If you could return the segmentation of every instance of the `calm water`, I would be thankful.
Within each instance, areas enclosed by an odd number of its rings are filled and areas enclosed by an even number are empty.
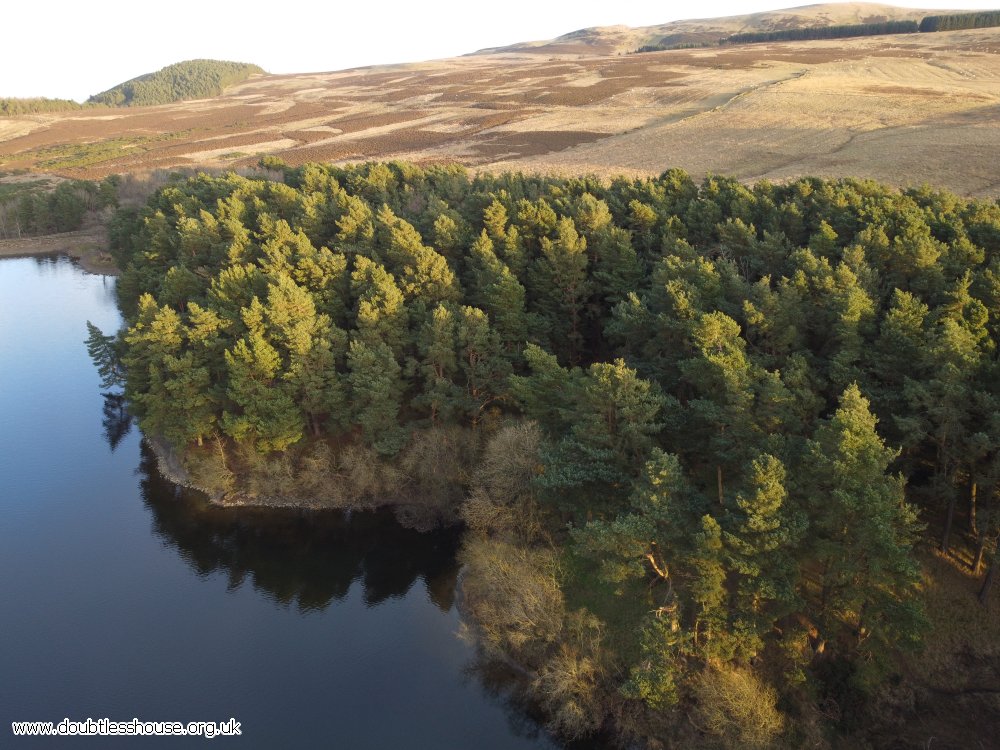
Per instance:
[[[111,279],[84,274],[67,259],[0,259],[0,747],[101,747],[137,744],[124,738],[12,738],[9,722],[99,719],[162,721],[224,720],[234,717],[243,724],[241,738],[213,738],[210,743],[251,748],[551,748],[551,744],[522,713],[506,704],[497,685],[469,671],[474,651],[456,636],[460,623],[454,604],[457,536],[449,532],[422,535],[402,528],[385,514],[280,514],[216,509],[160,478],[139,437],[101,396],[98,378],[83,346],[88,318],[108,333],[119,326]],[[142,741],[167,746],[201,746],[208,740],[174,738]]]

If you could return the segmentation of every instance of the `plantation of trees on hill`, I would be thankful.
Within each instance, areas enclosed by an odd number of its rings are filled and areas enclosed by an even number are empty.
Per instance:
[[[869,23],[777,29],[733,34],[718,40],[719,45],[831,39],[856,37],[974,29],[1000,26],[1000,10],[984,12],[925,17],[919,23],[911,20],[882,21]],[[697,47],[710,46],[707,42],[674,44],[662,41],[638,47],[636,53],[650,52]]]
[[[810,40],[882,35],[915,33],[919,31],[917,21],[903,21],[827,26],[776,30],[763,32],[752,32],[735,34],[725,38],[723,43],[739,44],[763,42]]]
[[[33,114],[70,111],[82,109],[83,105],[71,100],[43,98],[11,98],[0,98],[0,117],[9,117]]]
[[[971,547],[976,571],[995,571],[999,469],[1000,205],[925,189],[901,192],[867,181],[802,179],[783,186],[710,177],[699,186],[677,169],[654,179],[561,179],[515,175],[469,177],[461,168],[382,164],[285,168],[273,163],[257,177],[203,175],[160,189],[141,210],[121,210],[111,226],[126,328],[116,341],[93,330],[90,342],[109,384],[126,372],[126,393],[145,432],[173,446],[193,483],[218,494],[247,494],[348,508],[391,500],[465,520],[463,603],[486,657],[521,665],[529,691],[555,730],[570,737],[609,727],[622,736],[690,744],[709,738],[734,747],[822,746],[829,731],[851,734],[883,719],[867,698],[902,681],[898,659],[919,645],[928,627],[916,543]]]
[[[210,60],[192,60],[173,64],[155,72],[132,79],[91,97],[87,102],[112,106],[137,106],[163,104],[185,100],[211,97],[220,95],[226,87],[241,83],[254,74],[264,73],[263,69],[255,65],[244,63]]]
[[[929,16],[922,19],[918,30],[924,32],[947,31],[969,29],[986,28],[1000,26],[1000,11],[987,11],[978,13],[958,14],[935,16]]]

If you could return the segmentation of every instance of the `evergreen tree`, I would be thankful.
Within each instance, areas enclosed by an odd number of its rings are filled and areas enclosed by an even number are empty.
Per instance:
[[[396,357],[401,357],[406,347],[409,315],[406,307],[403,293],[397,285],[394,277],[381,265],[362,256],[357,256],[351,279],[351,296],[357,300],[355,324],[361,337],[369,343],[381,342],[386,344]]]
[[[472,270],[471,288],[473,301],[486,312],[508,351],[519,352],[529,338],[529,327],[525,304],[526,293],[524,288],[510,270],[493,252],[493,244],[484,230],[480,237],[470,247],[470,263]]]
[[[88,337],[85,342],[89,355],[98,369],[101,380],[101,387],[105,389],[124,386],[125,379],[120,360],[120,355],[117,349],[115,337],[106,335],[96,326],[87,320]]]
[[[379,209],[376,217],[377,241],[385,256],[387,267],[394,273],[407,300],[421,300],[428,306],[438,302],[457,301],[461,294],[457,281],[444,256],[424,245],[419,234],[412,225],[396,216],[386,204]]]
[[[556,239],[541,237],[541,255],[535,262],[532,274],[532,307],[539,317],[540,331],[545,331],[551,348],[561,354],[565,361],[575,365],[579,360],[583,349],[586,323],[584,316],[586,300],[592,289],[587,275],[589,262],[586,239],[578,234],[571,218],[559,219],[555,229]]]
[[[856,385],[846,389],[833,416],[821,423],[808,446],[807,462],[811,471],[799,479],[810,502],[811,524],[806,546],[818,565],[818,591],[806,604],[821,635],[832,646],[842,634],[858,647],[873,649],[876,642],[882,648],[916,643],[923,620],[917,593],[921,573],[911,551],[920,527],[914,509],[904,501],[904,479],[887,471],[897,452],[886,447],[876,432],[876,420]]]
[[[418,334],[418,347],[421,357],[419,367],[424,382],[421,394],[414,399],[414,404],[428,409],[431,423],[452,422],[463,409],[461,388],[456,382],[459,370],[456,352],[457,340],[457,317],[449,307],[440,304],[427,319]]]
[[[505,400],[508,380],[511,373],[511,366],[502,336],[492,327],[486,314],[477,308],[465,306],[460,309],[456,324],[457,348],[459,363],[465,386],[464,399],[464,411],[472,425],[476,426],[487,408]]]
[[[783,463],[774,456],[762,454],[751,463],[747,492],[737,493],[733,510],[729,513],[728,530],[723,533],[732,570],[738,575],[737,623],[736,627],[752,640],[744,648],[756,653],[762,648],[764,636],[776,621],[793,611],[797,603],[798,572],[793,552],[803,531],[803,519],[787,508],[786,473]]]
[[[242,442],[262,453],[284,450],[304,437],[302,415],[288,388],[281,380],[281,362],[279,352],[266,340],[263,330],[256,328],[225,352],[228,375],[227,397],[234,407],[225,410],[222,416],[222,425],[225,432],[238,442]]]
[[[398,420],[404,390],[401,369],[388,345],[380,341],[369,342],[362,339],[354,339],[350,343],[347,359],[352,411],[352,422],[361,426],[366,441],[383,455],[395,455],[405,443],[406,435]]]

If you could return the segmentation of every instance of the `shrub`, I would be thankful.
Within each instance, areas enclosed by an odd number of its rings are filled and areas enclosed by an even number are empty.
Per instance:
[[[694,682],[694,692],[697,703],[694,719],[704,731],[715,736],[728,748],[762,748],[774,746],[784,728],[784,718],[775,706],[777,698],[775,691],[761,681],[749,670],[728,666],[708,666]]]
[[[483,651],[489,658],[513,659],[523,664],[538,664],[547,650],[560,637],[565,607],[557,576],[557,556],[553,551],[528,549],[497,540],[470,535],[461,552],[461,560],[465,568],[462,584],[465,607],[478,627]]]

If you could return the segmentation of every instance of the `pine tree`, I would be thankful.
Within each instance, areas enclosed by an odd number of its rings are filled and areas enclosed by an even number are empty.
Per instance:
[[[583,374],[578,368],[566,369],[560,366],[556,357],[546,352],[537,345],[529,344],[523,353],[531,373],[528,377],[515,375],[509,378],[511,393],[526,416],[536,421],[549,436],[557,436],[568,430],[571,425],[570,409],[582,384]]]
[[[804,545],[818,565],[818,592],[807,604],[822,637],[831,645],[840,635],[847,635],[859,647],[869,648],[898,646],[916,643],[923,621],[917,592],[921,572],[911,550],[920,528],[913,508],[905,502],[903,477],[889,474],[887,469],[898,453],[886,447],[876,431],[876,420],[856,384],[844,391],[835,415],[821,423],[808,445],[807,464],[811,471],[799,480],[810,502],[811,526]]]
[[[106,389],[125,386],[125,375],[122,369],[119,352],[116,343],[116,337],[106,335],[96,326],[88,320],[86,324],[88,332],[88,336],[85,342],[89,355],[98,369],[101,380],[101,388]]]
[[[219,415],[219,404],[211,387],[211,378],[207,367],[199,365],[193,352],[189,351],[178,357],[169,355],[164,358],[164,366],[151,385],[150,396],[170,406],[165,409],[146,409],[149,415],[145,421],[145,428],[166,438],[171,445],[182,447],[194,441],[201,447],[204,438],[210,436],[216,431]],[[163,382],[156,382],[161,376]]]
[[[456,353],[457,339],[457,316],[448,306],[438,305],[424,323],[418,334],[417,344],[420,355],[419,368],[423,381],[422,393],[414,399],[414,404],[428,410],[431,422],[435,424],[442,422],[451,423],[463,409],[462,392],[456,381],[458,377],[458,365]]]
[[[277,351],[266,339],[263,331],[258,329],[239,339],[233,347],[225,352],[228,374],[228,397],[234,408],[224,410],[222,422],[225,432],[237,441],[245,443],[259,452],[283,451],[303,437],[303,424],[302,415],[287,386],[281,380],[281,359]]]
[[[387,205],[382,205],[376,216],[376,240],[386,260],[387,267],[396,277],[407,300],[421,300],[428,308],[437,303],[447,301],[459,301],[461,294],[457,281],[445,257],[423,244],[422,239],[414,227],[404,220],[397,217]]]
[[[575,365],[579,360],[584,346],[585,304],[591,290],[588,275],[589,260],[586,239],[578,234],[571,218],[559,219],[555,228],[556,240],[541,237],[541,255],[535,262],[532,274],[532,307],[539,315],[540,330],[546,333],[551,348],[560,353],[567,362]]]
[[[362,256],[356,256],[354,270],[351,276],[351,295],[356,301],[356,325],[360,336],[369,344],[384,342],[397,357],[401,357],[405,350],[408,336],[409,314],[405,304],[404,296],[395,279],[383,266]]]
[[[472,281],[470,285],[474,303],[486,312],[509,352],[519,352],[529,338],[528,318],[525,309],[525,289],[508,268],[493,252],[493,244],[484,231],[469,249]]]
[[[406,434],[400,425],[398,419],[404,388],[400,367],[388,345],[380,341],[369,342],[363,339],[353,339],[350,344],[347,360],[352,412],[352,422],[361,426],[365,440],[381,454],[390,456],[396,454],[406,442]]]
[[[779,459],[768,454],[762,454],[751,462],[747,492],[737,492],[734,509],[730,512],[724,537],[731,567],[738,576],[738,599],[735,609],[738,613],[739,629],[752,640],[744,648],[755,651],[760,651],[763,636],[770,630],[774,622],[792,611],[797,599],[798,570],[793,553],[804,527],[803,519],[787,508],[786,476],[785,467]]]
[[[180,318],[172,308],[159,306],[151,295],[145,293],[139,300],[135,321],[123,337],[128,350],[122,360],[127,373],[126,395],[136,408],[136,413],[140,420],[144,417],[144,398],[150,389],[151,383],[158,379],[162,382],[162,371],[165,356],[180,354],[183,344],[183,332]],[[155,408],[169,408],[167,404],[162,404],[154,398],[148,398],[149,405]]]
[[[477,425],[486,409],[506,399],[508,377],[511,373],[511,365],[505,350],[502,336],[492,327],[487,316],[483,311],[473,307],[463,306],[459,312],[456,329],[458,361],[464,382],[464,411],[473,426]]]
[[[334,324],[342,326],[346,324],[349,310],[350,277],[347,270],[348,264],[347,258],[344,254],[322,247],[317,250],[310,247],[300,251],[296,257],[292,275],[297,284],[308,290],[313,297],[318,312],[328,315]]]

